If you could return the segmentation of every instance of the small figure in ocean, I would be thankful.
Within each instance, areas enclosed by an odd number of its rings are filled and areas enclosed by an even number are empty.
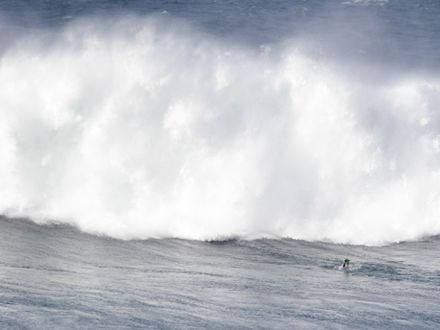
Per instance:
[[[349,259],[345,259],[342,265],[343,270],[344,269],[348,269],[349,267],[350,260]]]

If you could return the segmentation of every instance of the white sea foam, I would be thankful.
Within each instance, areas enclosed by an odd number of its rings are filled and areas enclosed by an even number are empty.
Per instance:
[[[102,29],[102,22],[74,23],[55,35],[41,34],[30,39],[20,38],[1,55],[0,70],[0,212],[10,216],[25,216],[41,222],[56,221],[71,223],[85,231],[121,238],[177,237],[193,239],[214,239],[227,236],[258,237],[286,237],[363,244],[378,244],[440,233],[440,116],[440,82],[434,77],[398,76],[383,83],[362,82],[345,75],[338,65],[308,57],[293,44],[275,52],[264,46],[260,53],[229,45],[185,27],[163,29],[162,22],[153,19],[121,20],[110,29]]]
[[[388,0],[348,0],[350,1],[345,1],[341,2],[341,4],[346,5],[355,5],[372,6],[382,6],[388,3]]]

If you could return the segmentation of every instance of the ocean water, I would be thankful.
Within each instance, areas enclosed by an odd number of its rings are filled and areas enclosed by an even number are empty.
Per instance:
[[[0,275],[0,321],[3,329],[25,329],[75,328],[82,329],[189,329],[198,328],[223,329],[437,329],[440,322],[439,298],[440,272],[439,267],[440,241],[438,237],[380,247],[353,246],[286,239],[204,241],[173,239],[157,239],[124,241],[84,234],[71,227],[60,225],[37,225],[28,221],[0,219],[0,242],[1,252]],[[352,259],[350,272],[338,270],[342,256]]]
[[[0,328],[11,329],[194,329],[439,329],[440,239],[440,3],[434,0],[222,1],[0,1]],[[352,260],[349,272],[339,269],[344,257]]]

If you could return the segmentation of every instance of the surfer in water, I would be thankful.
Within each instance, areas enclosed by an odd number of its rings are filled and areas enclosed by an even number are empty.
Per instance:
[[[349,267],[350,260],[349,259],[345,259],[342,265],[343,270],[344,269],[348,269]]]

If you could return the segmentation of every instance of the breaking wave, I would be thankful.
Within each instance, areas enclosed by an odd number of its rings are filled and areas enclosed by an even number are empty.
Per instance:
[[[153,18],[130,18],[104,25],[97,19],[82,20],[55,32],[40,31],[31,37],[17,37],[0,56],[0,213],[11,217],[24,216],[43,223],[54,221],[72,224],[85,231],[125,239],[159,237],[174,237],[206,240],[229,237],[285,237],[359,244],[380,244],[440,234],[440,80],[434,75],[398,74],[363,80],[357,75],[349,75],[340,62],[310,56],[295,42],[277,47],[262,47],[258,51],[228,44],[180,23],[165,28],[163,21]]]

